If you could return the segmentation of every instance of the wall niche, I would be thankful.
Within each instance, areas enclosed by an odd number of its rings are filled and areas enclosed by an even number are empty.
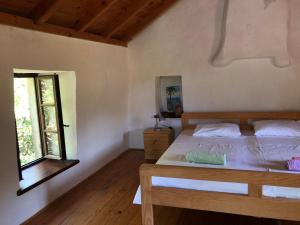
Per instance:
[[[180,118],[183,112],[182,89],[182,80],[181,76],[161,76],[156,78],[156,103],[157,111],[160,116],[160,117],[167,118]]]

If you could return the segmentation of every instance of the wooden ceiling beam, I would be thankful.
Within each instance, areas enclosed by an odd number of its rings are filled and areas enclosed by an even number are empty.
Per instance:
[[[154,0],[144,0],[143,4],[133,13],[127,18],[124,20],[110,31],[106,36],[106,38],[110,38],[111,37],[115,34],[120,30],[125,27],[128,23],[129,22],[141,12],[145,9],[147,5],[151,3]]]
[[[144,18],[141,22],[141,23],[135,26],[133,26],[135,27],[124,34],[129,37],[129,39],[128,41],[132,39],[133,37],[144,29],[149,25],[156,19],[164,12],[168,9],[179,0],[164,0],[159,7],[155,10],[149,13],[149,15]]]
[[[76,27],[77,31],[82,32],[86,30],[89,27],[100,17],[110,10],[110,9],[113,5],[119,1],[120,0],[111,0],[110,3],[109,1],[105,7],[99,7],[98,10],[91,15],[88,15],[81,20],[79,22]]]
[[[35,22],[37,24],[42,24],[46,22],[50,19],[50,18],[55,12],[57,10],[64,0],[42,0],[40,3],[32,13],[31,19],[32,18]]]
[[[12,26],[27,29],[54,34],[64,36],[82,39],[98,42],[121,46],[127,46],[127,42],[122,41],[115,39],[108,39],[102,36],[89,33],[85,32],[79,32],[73,29],[54,25],[48,24],[37,24],[31,19],[14,15],[6,13],[0,12],[0,24]]]

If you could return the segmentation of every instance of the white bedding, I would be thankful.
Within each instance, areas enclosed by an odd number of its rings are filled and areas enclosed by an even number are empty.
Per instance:
[[[300,156],[300,137],[256,137],[252,135],[244,135],[240,137],[232,138],[208,137],[192,137],[193,130],[184,130],[178,137],[158,161],[157,164],[168,165],[200,167],[219,168],[261,171],[284,172],[288,172],[285,168],[285,162],[295,156]],[[182,188],[187,189],[209,191],[243,194],[248,194],[248,188],[247,184],[197,180],[156,177],[152,177],[152,182],[153,186]],[[225,153],[227,157],[227,166],[206,165],[190,163],[185,160],[185,154],[190,151],[202,151],[214,153]],[[300,189],[296,188],[289,188],[269,186],[263,186],[263,196],[274,197],[296,198],[300,200]],[[139,188],[133,201],[136,205],[141,203],[140,189]]]

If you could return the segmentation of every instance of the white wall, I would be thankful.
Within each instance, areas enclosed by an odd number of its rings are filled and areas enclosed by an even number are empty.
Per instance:
[[[77,132],[76,99],[76,76],[75,72],[65,72],[60,72],[56,73],[59,75],[60,91],[62,108],[63,120],[64,124],[70,126],[64,128],[65,145],[66,149],[67,159],[77,159]]]
[[[90,175],[114,158],[128,147],[124,135],[127,130],[127,120],[128,74],[126,54],[126,48],[63,37],[4,26],[0,26],[0,41],[1,45],[0,64],[0,133],[1,153],[0,174],[0,225],[16,225],[30,217],[46,205]],[[13,68],[65,71],[75,71],[76,75],[77,114],[78,158],[81,163],[21,196],[17,197],[16,192],[19,187],[17,167],[13,104]]]
[[[290,54],[293,66],[281,69],[273,66],[269,59],[259,59],[236,61],[227,67],[219,68],[214,67],[208,62],[213,53],[216,30],[219,18],[218,13],[221,0],[182,0],[156,21],[129,44],[128,53],[128,58],[130,74],[129,102],[130,114],[130,130],[129,139],[131,148],[143,148],[143,142],[142,131],[147,127],[154,125],[154,121],[151,117],[155,112],[155,76],[182,75],[183,93],[183,107],[185,112],[192,111],[241,111],[249,110],[253,111],[264,110],[287,110],[300,109],[300,91],[299,86],[300,74],[296,72],[297,62],[295,57],[300,51],[300,45],[296,45],[300,37],[298,21],[300,7],[299,0],[290,1],[293,14],[291,18],[289,42]],[[179,125],[178,119],[175,125]]]

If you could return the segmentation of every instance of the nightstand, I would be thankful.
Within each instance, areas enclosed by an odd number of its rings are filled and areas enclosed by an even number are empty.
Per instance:
[[[149,128],[144,131],[144,141],[145,159],[148,160],[158,160],[168,147],[170,146],[174,139],[174,129],[164,128],[156,132],[153,128]]]

